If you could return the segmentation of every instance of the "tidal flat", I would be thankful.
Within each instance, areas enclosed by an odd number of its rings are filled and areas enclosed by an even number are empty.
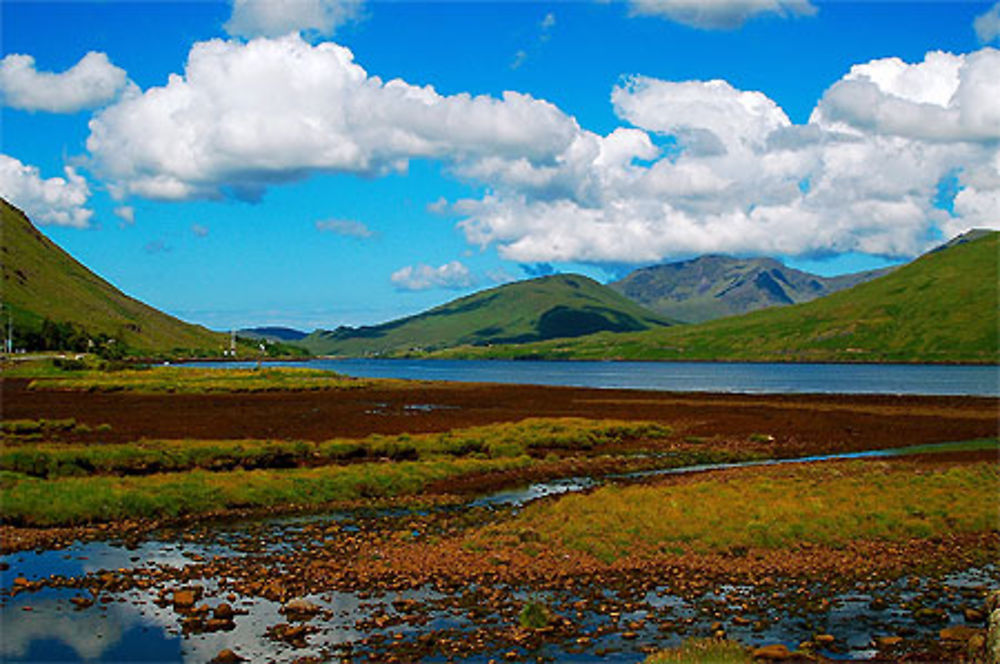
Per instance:
[[[999,484],[995,398],[825,395],[724,395],[396,381],[362,381],[274,370],[273,385],[261,373],[193,373],[188,385],[182,369],[101,376],[63,372],[4,378],[4,438],[0,461],[2,555],[0,585],[4,661],[92,660],[97,661],[617,661],[748,661],[753,658],[987,661],[987,594],[1000,586],[996,497]]]

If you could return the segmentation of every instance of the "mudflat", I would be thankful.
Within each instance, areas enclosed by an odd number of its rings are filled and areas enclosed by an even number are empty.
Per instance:
[[[437,382],[352,389],[203,394],[61,391],[29,388],[27,379],[3,379],[2,408],[4,419],[75,419],[92,427],[108,423],[112,428],[98,437],[105,442],[126,442],[143,438],[245,439],[276,438],[320,441],[340,437],[363,437],[373,433],[387,434],[437,432],[491,423],[516,421],[531,417],[577,417],[656,421],[666,423],[685,436],[744,437],[754,434],[773,436],[777,452],[840,452],[997,436],[1000,399],[980,397],[865,395],[760,395],[693,393]],[[90,442],[94,434],[85,434],[80,442]]]

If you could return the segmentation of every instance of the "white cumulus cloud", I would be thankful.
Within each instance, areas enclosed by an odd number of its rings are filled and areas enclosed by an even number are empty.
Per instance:
[[[781,16],[815,14],[816,8],[807,0],[630,0],[630,5],[633,13],[641,15],[656,15],[686,25],[703,29],[713,29],[730,30],[739,28],[748,20],[758,15],[772,13]]]
[[[59,113],[71,113],[100,106],[110,102],[125,90],[128,85],[127,75],[124,70],[112,64],[106,54],[99,52],[89,52],[74,66],[62,73],[42,72],[37,70],[33,56],[22,54],[11,54],[0,60],[0,91],[5,105],[23,110]]]
[[[0,196],[20,209],[35,223],[83,228],[88,226],[94,211],[85,207],[90,196],[90,191],[85,179],[69,166],[65,168],[65,177],[42,178],[37,167],[24,164],[17,159],[0,153]]]
[[[987,48],[969,55],[956,55],[940,52],[929,52],[922,63],[908,64],[897,58],[881,59],[853,67],[847,75],[827,90],[814,112],[811,121],[821,126],[840,130],[891,135],[930,141],[986,141],[1000,139],[1000,50]]]
[[[672,82],[637,76],[612,90],[612,100],[617,115],[642,129],[676,136],[690,148],[711,151],[742,145],[759,146],[776,129],[791,125],[788,117],[778,105],[762,93],[754,91],[739,91],[723,80]]]
[[[996,204],[1000,183],[1000,154],[994,128],[1000,108],[1000,72],[992,48],[965,56],[930,53],[922,64],[882,59],[855,67],[824,96],[806,125],[793,125],[781,108],[761,92],[737,90],[724,81],[663,81],[635,76],[613,90],[612,100],[620,117],[637,127],[602,137],[585,132],[550,165],[537,166],[521,161],[497,160],[476,174],[494,187],[483,199],[459,201],[452,207],[466,216],[459,224],[469,241],[481,247],[495,246],[503,257],[522,262],[570,261],[634,263],[693,253],[718,252],[802,255],[853,251],[903,257],[924,251],[935,231],[949,236],[973,226],[1000,227]],[[862,103],[835,106],[839,86],[861,82],[876,94]],[[941,181],[957,176],[959,188],[951,213],[936,205]],[[658,151],[649,134],[675,139],[674,147]]]
[[[268,185],[301,178],[318,171],[375,174],[405,170],[410,158],[433,157],[459,163],[484,157],[523,158],[534,164],[553,159],[580,131],[574,120],[549,103],[510,91],[499,98],[462,94],[442,96],[429,86],[419,87],[398,79],[386,81],[368,74],[344,47],[328,42],[313,46],[295,34],[276,39],[256,39],[246,43],[216,40],[194,44],[183,75],[171,75],[166,86],[131,95],[98,113],[91,121],[87,146],[100,173],[109,180],[114,194],[177,200],[233,194],[250,199],[260,195]]]
[[[975,19],[973,25],[976,34],[981,43],[987,44],[1000,39],[1000,3],[997,3],[989,10]]]
[[[474,287],[477,281],[467,267],[459,261],[455,260],[436,267],[421,263],[414,266],[407,266],[398,270],[391,275],[390,279],[397,289],[408,291],[418,291],[436,288],[459,290]]]
[[[292,32],[307,31],[327,36],[332,35],[338,27],[361,16],[364,4],[362,0],[234,0],[232,16],[224,27],[230,35],[244,37],[278,37]]]

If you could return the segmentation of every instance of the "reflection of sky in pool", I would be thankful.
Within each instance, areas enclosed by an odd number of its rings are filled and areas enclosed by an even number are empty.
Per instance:
[[[266,627],[287,621],[275,603],[261,598],[237,599],[235,608],[250,611],[237,617],[233,631],[181,636],[179,614],[153,604],[160,587],[114,594],[85,610],[76,610],[69,598],[90,593],[75,589],[48,589],[9,596],[16,576],[33,581],[52,576],[74,577],[122,568],[161,567],[181,569],[211,555],[254,557],[253,550],[290,553],[303,546],[302,527],[309,523],[360,518],[362,513],[339,512],[256,521],[202,524],[193,538],[190,531],[175,531],[133,546],[110,542],[78,543],[60,550],[18,552],[0,557],[9,568],[0,572],[0,656],[4,662],[93,661],[115,662],[176,661],[205,663],[226,647],[253,661],[268,659],[288,661],[377,633],[411,639],[428,629],[473,630],[473,624],[447,606],[442,595],[428,589],[361,598],[355,593],[328,592],[308,598],[333,613],[331,619],[309,623],[322,629],[308,639],[310,646],[301,650],[266,639]],[[782,642],[792,648],[821,630],[837,635],[841,653],[827,652],[826,656],[865,658],[876,654],[870,647],[872,637],[897,633],[902,627],[933,638],[941,625],[920,625],[898,604],[920,596],[921,588],[899,579],[887,589],[896,606],[880,611],[869,608],[869,596],[855,592],[831,597],[828,611],[806,620],[765,607],[746,616],[752,621],[763,620],[764,626],[754,630],[750,623],[726,625],[727,635],[747,644]],[[619,633],[597,635],[586,649],[575,648],[574,642],[544,645],[538,654],[560,661],[592,661],[599,649],[611,649],[601,661],[629,663],[643,661],[642,646],[664,647],[678,644],[684,635],[657,630],[659,621],[693,622],[685,635],[705,635],[716,618],[698,607],[715,603],[722,606],[750,598],[754,589],[738,586],[723,586],[696,601],[671,595],[666,587],[650,590],[637,608],[621,618],[627,620],[648,619],[635,641],[624,642]],[[522,504],[545,496],[590,488],[597,483],[590,478],[565,478],[475,499],[469,505],[493,506]],[[361,633],[355,623],[378,612],[396,614],[391,602],[404,597],[439,606],[425,626],[400,625]],[[1000,569],[990,566],[946,576],[944,583],[957,589],[998,585]],[[194,580],[207,590],[204,602],[214,607],[226,595],[210,581]],[[609,620],[592,609],[579,621],[593,632]],[[575,600],[569,593],[547,595],[555,606]],[[942,598],[939,604],[950,611],[951,623],[962,623],[962,616]],[[462,661],[478,662],[502,656],[503,652],[486,653]],[[504,627],[502,617],[490,618],[493,627]],[[406,510],[390,510],[381,515],[406,515]],[[823,597],[824,589],[818,584],[816,594]]]

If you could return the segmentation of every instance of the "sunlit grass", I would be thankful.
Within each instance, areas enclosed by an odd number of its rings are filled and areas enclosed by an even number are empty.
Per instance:
[[[144,369],[127,369],[112,372],[92,370],[66,372],[62,375],[37,378],[28,385],[32,389],[44,389],[90,391],[124,391],[146,393],[194,393],[275,391],[288,390],[299,391],[333,389],[358,389],[375,385],[403,385],[402,381],[351,378],[330,371],[302,368],[266,367],[258,369],[210,369],[160,366]]]
[[[692,638],[686,640],[678,647],[666,649],[651,655],[645,660],[645,664],[750,664],[753,660],[750,652],[747,648],[736,642],[722,639],[700,638]]]
[[[484,531],[482,538],[523,539],[526,531],[546,543],[586,552],[608,562],[631,554],[646,555],[684,551],[713,552],[739,548],[778,549],[805,543],[837,546],[858,538],[898,540],[960,532],[983,532],[996,528],[996,498],[1000,480],[997,464],[979,463],[932,471],[908,465],[856,461],[759,470],[722,479],[712,478],[653,486],[606,487],[586,495],[568,495],[556,501],[531,505],[513,522]]]
[[[28,479],[5,472],[0,479],[0,501],[4,523],[33,526],[69,525],[139,518],[165,518],[237,508],[263,508],[279,506],[317,506],[329,502],[417,495],[431,482],[473,474],[520,468],[532,463],[527,456],[501,459],[442,459],[424,462],[374,463],[301,469],[237,471],[218,473],[195,471],[136,477],[99,476],[48,480]]]
[[[371,435],[363,439],[338,439],[320,442],[272,440],[144,440],[123,444],[66,444],[47,442],[26,443],[22,437],[16,444],[5,441],[0,447],[0,469],[43,478],[82,476],[93,474],[146,474],[195,470],[219,470],[312,466],[384,459],[396,461],[454,457],[507,458],[552,449],[586,452],[596,447],[613,446],[636,441],[653,441],[670,436],[670,429],[657,423],[569,418],[550,419],[536,418],[513,423],[504,423],[426,434]],[[75,421],[16,421],[5,423],[5,428],[37,434],[47,431],[57,424],[73,428]]]

